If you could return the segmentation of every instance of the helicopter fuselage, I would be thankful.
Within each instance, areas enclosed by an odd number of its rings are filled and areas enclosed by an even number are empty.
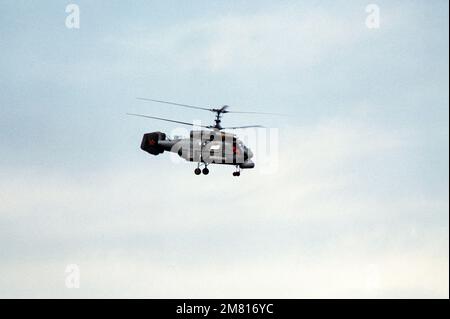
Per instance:
[[[236,166],[236,170],[232,176],[240,176],[240,169],[249,169],[254,168],[255,164],[251,159],[253,155],[252,151],[240,140],[233,134],[227,133],[223,130],[245,129],[254,128],[262,128],[262,125],[251,125],[224,127],[221,124],[222,116],[227,113],[280,115],[282,114],[272,113],[241,111],[230,111],[228,105],[214,108],[197,106],[161,100],[145,98],[137,98],[141,100],[165,104],[174,106],[211,112],[215,114],[214,125],[194,125],[204,129],[192,130],[188,138],[166,138],[166,134],[160,132],[156,132],[144,134],[141,145],[141,149],[153,155],[158,155],[166,151],[177,153],[181,157],[187,161],[198,163],[194,172],[197,176],[203,173],[206,176],[209,172],[208,165],[213,164],[232,165]],[[184,125],[193,126],[193,124],[188,122],[172,119],[141,114],[131,113],[126,113],[129,115]],[[205,168],[200,169],[201,165]]]
[[[144,135],[141,146],[141,149],[153,155],[158,155],[166,151],[177,153],[181,157],[187,161],[209,164],[225,164],[238,166],[242,169],[254,168],[254,164],[251,160],[253,153],[245,144],[234,135],[216,130],[191,130],[189,138],[167,139],[164,133],[158,132],[148,133]]]

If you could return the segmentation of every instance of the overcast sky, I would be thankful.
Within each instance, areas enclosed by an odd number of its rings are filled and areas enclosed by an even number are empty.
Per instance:
[[[449,297],[449,92],[448,1],[377,1],[381,18],[378,30],[366,27],[366,1],[282,1],[74,1],[81,10],[79,30],[65,27],[67,1],[0,1],[0,297],[115,297],[192,298],[196,297],[335,298]],[[209,176],[194,176],[192,163],[173,163],[168,153],[153,157],[139,149],[142,134],[153,131],[176,132],[176,125],[126,116],[127,111],[211,124],[212,114],[136,101],[137,95],[203,106],[230,105],[234,110],[288,113],[288,118],[228,114],[223,125],[261,124],[279,131],[271,169],[264,163],[258,145],[249,145],[256,154],[256,168],[233,178],[231,167],[210,166]],[[80,288],[67,289],[65,269],[71,263],[80,268]]]

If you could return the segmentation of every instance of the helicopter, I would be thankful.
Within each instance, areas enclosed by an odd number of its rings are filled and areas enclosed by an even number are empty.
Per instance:
[[[228,130],[252,128],[261,128],[264,126],[258,125],[253,125],[226,127],[221,126],[222,115],[229,113],[252,114],[283,115],[276,113],[235,111],[230,111],[228,104],[217,108],[210,108],[147,98],[138,97],[137,100],[167,104],[180,107],[207,111],[215,113],[214,125],[194,125],[203,129],[195,129],[191,130],[188,138],[175,137],[171,139],[164,133],[158,131],[144,134],[142,140],[140,148],[144,151],[155,156],[162,154],[166,151],[176,153],[182,158],[190,162],[197,162],[197,167],[194,171],[195,175],[203,174],[208,176],[209,172],[208,166],[211,164],[232,165],[236,167],[233,176],[240,176],[242,169],[252,169],[256,166],[252,159],[254,154],[249,147],[244,144],[235,134],[224,132],[224,130]],[[186,125],[191,126],[195,124],[176,120],[134,113],[127,113],[127,115],[140,117]]]

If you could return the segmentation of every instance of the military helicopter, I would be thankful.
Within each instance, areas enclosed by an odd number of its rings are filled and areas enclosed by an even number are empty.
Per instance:
[[[183,138],[177,137],[170,139],[165,133],[159,132],[145,133],[141,143],[141,149],[155,156],[161,154],[165,151],[177,153],[181,157],[188,161],[197,163],[197,167],[194,171],[195,175],[203,174],[208,176],[209,172],[208,165],[213,164],[232,165],[236,168],[232,176],[240,176],[241,169],[251,169],[255,167],[255,163],[252,161],[253,153],[236,135],[222,131],[227,130],[254,128],[261,128],[261,125],[252,125],[228,127],[221,127],[221,121],[223,114],[229,113],[252,114],[283,115],[276,113],[230,111],[228,104],[218,108],[210,108],[153,99],[147,98],[136,98],[139,100],[167,104],[187,108],[207,111],[215,113],[214,124],[206,126],[200,125],[195,125],[205,129],[191,130],[189,138]],[[195,124],[176,120],[134,113],[127,113],[127,115],[135,116],[186,125],[192,126]]]

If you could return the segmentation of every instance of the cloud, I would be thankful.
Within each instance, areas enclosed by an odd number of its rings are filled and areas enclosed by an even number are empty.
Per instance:
[[[22,32],[10,32],[4,67],[5,134],[0,172],[0,297],[448,297],[448,151],[448,103],[441,103],[449,76],[441,65],[448,63],[442,25],[449,23],[439,5],[426,7],[421,4],[381,5],[382,28],[370,31],[364,26],[366,3],[346,5],[342,3],[304,7],[279,5],[246,12],[221,10],[214,16],[196,7],[178,19],[160,24],[148,17],[153,5],[139,7],[131,22],[124,14],[124,7],[97,5],[87,9],[80,32],[67,32],[57,10],[46,19],[50,26],[39,29],[23,20]],[[167,154],[154,158],[138,150],[138,132],[166,128],[163,124],[123,120],[134,97],[147,95],[205,106],[204,100],[222,101],[243,110],[280,111],[293,114],[290,120],[302,127],[283,127],[279,132],[277,161],[266,159],[257,145],[250,144],[256,155],[256,170],[244,171],[240,178],[232,178],[230,167],[212,166],[210,176],[194,176],[192,163],[173,164]],[[75,291],[64,288],[66,265],[75,263],[81,267],[81,288]],[[177,108],[158,109],[136,103],[145,113],[189,120]],[[18,21],[21,14],[14,10],[9,16]],[[53,27],[53,21],[61,21],[61,28]],[[226,125],[234,124],[231,113]],[[143,25],[129,27],[141,20]]]
[[[358,40],[365,31],[363,23],[364,14],[357,16],[339,16],[330,14],[318,8],[313,10],[302,10],[296,7],[278,6],[269,12],[265,11],[248,14],[231,14],[213,18],[192,20],[161,30],[142,29],[135,32],[133,36],[108,36],[103,40],[109,45],[127,51],[144,53],[149,59],[165,61],[164,65],[183,70],[195,70],[211,72],[228,72],[239,73],[244,70],[275,71],[307,68],[318,64],[324,57],[332,55]]]
[[[389,189],[386,193],[370,190],[373,176],[388,183],[393,181],[389,171],[372,158],[378,154],[395,154],[399,159],[389,163],[400,170],[409,141],[406,134],[380,129],[364,121],[350,121],[337,118],[301,129],[291,128],[284,132],[290,141],[280,144],[280,167],[276,174],[269,176],[246,170],[239,179],[232,178],[230,168],[212,167],[210,177],[194,176],[188,163],[183,166],[146,157],[142,162],[86,175],[31,171],[3,171],[0,184],[1,208],[0,239],[4,243],[0,257],[0,296],[9,297],[217,297],[448,297],[448,198],[425,196],[421,191],[403,186],[411,192],[406,196],[398,189]],[[81,267],[81,290],[69,290],[64,287],[64,268],[72,262]],[[358,169],[364,163],[370,174]]]

